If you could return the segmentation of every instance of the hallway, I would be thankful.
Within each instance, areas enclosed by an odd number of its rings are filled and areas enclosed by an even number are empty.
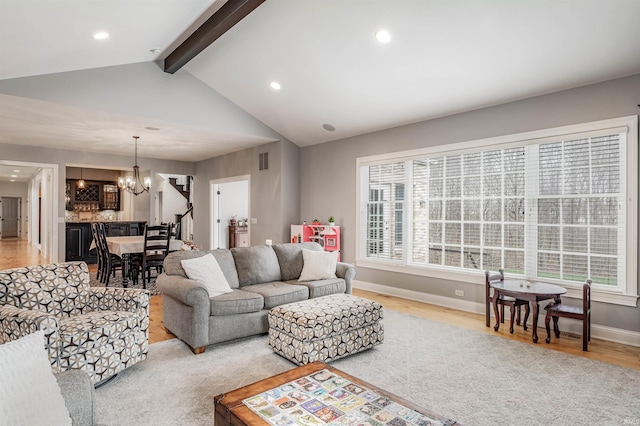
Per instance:
[[[47,263],[47,259],[43,257],[38,249],[35,245],[30,245],[27,240],[20,240],[16,238],[8,238],[6,239],[0,239],[0,270],[5,269]]]

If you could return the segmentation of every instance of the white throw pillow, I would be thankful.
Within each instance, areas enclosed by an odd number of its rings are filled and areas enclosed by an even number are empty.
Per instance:
[[[41,330],[19,339],[0,345],[0,423],[8,425],[71,425],[72,421],[59,387],[51,368],[47,353],[44,346],[44,334]]]
[[[181,260],[182,266],[189,279],[197,281],[205,285],[208,291],[210,297],[212,297],[231,292],[231,288],[214,256],[210,252],[204,256],[190,259]]]
[[[313,251],[304,249],[302,250],[303,258],[303,268],[298,281],[309,281],[325,279],[336,278],[336,265],[339,252],[337,251],[328,252],[322,251]]]

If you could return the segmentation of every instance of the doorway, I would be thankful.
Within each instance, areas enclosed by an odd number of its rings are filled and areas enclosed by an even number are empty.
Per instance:
[[[24,218],[23,223],[18,225],[20,238],[28,238],[29,244],[37,248],[40,252],[42,257],[48,262],[58,262],[60,227],[64,233],[64,217],[58,219],[59,171],[59,164],[25,162],[9,160],[0,160],[0,165],[31,169],[34,171],[29,181],[26,196],[19,205],[19,211],[18,215]]]
[[[239,176],[216,180],[211,181],[211,194],[210,199],[212,200],[210,226],[211,231],[210,246],[212,249],[217,248],[229,248],[228,244],[229,220],[233,217],[240,222],[250,217],[250,175]],[[247,222],[249,235],[248,238],[250,242],[251,227]]]
[[[21,199],[17,197],[2,197],[0,200],[0,207],[1,205],[0,215],[1,219],[0,224],[0,234],[1,238],[19,238],[21,234],[20,224],[21,214],[20,208],[21,204]]]

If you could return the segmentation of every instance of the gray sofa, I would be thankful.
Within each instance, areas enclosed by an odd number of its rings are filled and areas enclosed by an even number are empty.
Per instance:
[[[349,264],[337,262],[336,278],[305,282],[298,281],[303,268],[303,249],[321,251],[322,247],[317,242],[294,244],[290,243],[205,251],[181,251],[170,253],[164,261],[164,272],[156,279],[156,285],[163,293],[163,320],[165,327],[190,346],[191,350],[197,354],[203,352],[207,345],[268,332],[267,312],[276,306],[337,293],[351,293],[351,282],[355,275],[355,268]],[[211,252],[220,266],[233,292],[211,297],[202,284],[188,278],[181,265],[181,260],[205,255]]]
[[[68,370],[55,375],[67,408],[69,412],[74,426],[90,426],[94,424],[94,386],[90,379],[90,376],[85,371],[79,370]]]

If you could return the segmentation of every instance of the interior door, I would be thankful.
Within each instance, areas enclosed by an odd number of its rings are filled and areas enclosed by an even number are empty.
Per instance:
[[[2,216],[2,225],[1,232],[2,238],[14,238],[19,237],[19,222],[20,218],[19,211],[19,198],[7,197],[2,197],[1,201],[2,207],[1,218]]]

